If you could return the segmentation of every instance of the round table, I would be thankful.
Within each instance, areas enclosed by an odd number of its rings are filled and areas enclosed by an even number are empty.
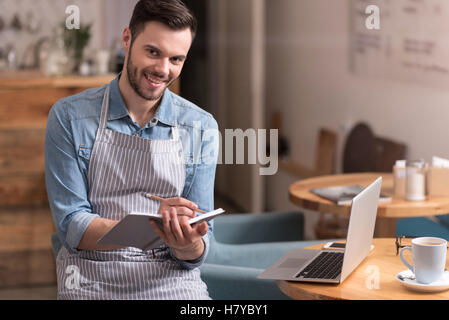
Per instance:
[[[378,220],[375,237],[395,236],[395,223],[396,219],[408,217],[416,217],[440,215],[449,213],[449,197],[445,196],[427,196],[425,201],[408,201],[401,197],[395,197],[393,194],[393,175],[390,173],[352,173],[350,174],[344,174],[314,177],[298,181],[292,184],[289,189],[289,197],[292,202],[302,208],[324,213],[329,213],[339,215],[350,216],[351,205],[338,205],[331,201],[318,196],[310,192],[310,188],[322,188],[326,187],[359,184],[357,185],[367,186],[373,182],[381,175],[383,179],[382,186],[382,193],[392,197],[392,202],[380,202],[378,206]]]
[[[412,291],[406,288],[394,278],[396,274],[407,269],[407,268],[396,254],[395,238],[378,238],[373,240],[374,248],[365,259],[342,284],[324,284],[287,281],[276,281],[282,292],[294,299],[334,299],[357,300],[365,299],[370,300],[384,299],[403,300],[434,299],[449,300],[449,290],[437,293],[424,293]],[[308,249],[321,249],[325,243],[306,248]],[[407,251],[404,256],[411,262],[411,254]]]

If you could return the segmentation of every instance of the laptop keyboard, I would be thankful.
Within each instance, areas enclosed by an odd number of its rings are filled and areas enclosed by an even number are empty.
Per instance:
[[[336,279],[340,275],[342,268],[344,252],[322,252],[303,270],[295,278],[318,279]]]

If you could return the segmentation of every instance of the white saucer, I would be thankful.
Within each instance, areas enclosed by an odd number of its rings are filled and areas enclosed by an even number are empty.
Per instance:
[[[449,271],[445,271],[442,278],[437,281],[433,282],[429,284],[423,284],[419,283],[415,280],[408,279],[406,278],[414,276],[413,272],[408,269],[398,273],[395,277],[401,284],[409,289],[416,291],[423,292],[439,292],[444,291],[449,289]],[[404,281],[400,279],[399,276],[405,277]]]

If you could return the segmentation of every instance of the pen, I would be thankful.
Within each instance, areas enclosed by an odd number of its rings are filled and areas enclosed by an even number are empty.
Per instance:
[[[166,199],[153,195],[149,194],[145,194],[145,197],[156,200],[161,201],[165,200]],[[195,209],[197,210],[193,210],[198,212],[201,213],[206,213],[206,211],[199,209]]]

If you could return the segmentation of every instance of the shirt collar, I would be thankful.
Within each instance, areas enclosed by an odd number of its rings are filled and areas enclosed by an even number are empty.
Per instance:
[[[166,89],[163,96],[160,104],[157,111],[156,110],[155,118],[167,125],[173,126],[177,126],[177,115],[175,107],[172,100],[172,94],[170,90]]]
[[[115,79],[111,81],[110,86],[110,104],[109,111],[108,120],[116,120],[130,115],[120,92],[118,84],[121,72]],[[177,116],[175,107],[172,101],[172,93],[167,88],[164,93],[160,104],[156,113],[154,117],[159,121],[167,125],[176,126],[176,122]]]

